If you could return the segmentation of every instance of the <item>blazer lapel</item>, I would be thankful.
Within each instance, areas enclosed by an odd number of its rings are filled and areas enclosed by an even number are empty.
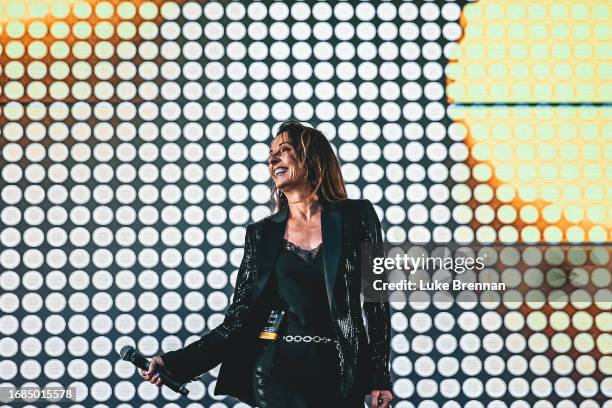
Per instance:
[[[322,250],[324,270],[325,280],[327,292],[327,296],[330,309],[333,316],[333,296],[337,275],[341,249],[342,247],[342,220],[335,203],[332,203],[322,208],[321,220],[322,234]]]
[[[322,236],[322,251],[325,282],[328,302],[330,309],[333,314],[333,296],[342,245],[342,218],[334,202],[322,206],[321,220]],[[264,221],[261,240],[257,249],[258,253],[257,259],[258,277],[254,291],[253,302],[261,295],[274,269],[278,255],[281,249],[288,216],[288,209],[284,208],[274,214]]]
[[[288,209],[285,208],[275,213],[263,222],[262,233],[262,237],[257,248],[257,280],[254,291],[253,298],[253,303],[261,295],[273,271],[280,250],[286,227]]]

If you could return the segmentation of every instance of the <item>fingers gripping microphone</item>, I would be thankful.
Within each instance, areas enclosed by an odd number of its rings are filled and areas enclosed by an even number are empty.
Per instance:
[[[123,347],[120,351],[120,355],[122,359],[133,364],[138,368],[148,371],[149,365],[149,361],[133,347],[128,345]],[[158,367],[157,371],[159,374],[163,384],[176,392],[186,396],[188,395],[189,391],[184,385],[171,378],[163,367]]]

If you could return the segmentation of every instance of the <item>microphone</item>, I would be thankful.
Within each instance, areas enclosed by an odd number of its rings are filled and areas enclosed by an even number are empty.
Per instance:
[[[126,345],[120,351],[120,355],[122,359],[131,363],[138,368],[148,371],[149,365],[149,361],[132,346]],[[167,386],[174,391],[184,396],[188,396],[189,390],[184,385],[176,381],[171,377],[169,375],[164,368],[158,366],[157,372],[158,372],[163,384]]]

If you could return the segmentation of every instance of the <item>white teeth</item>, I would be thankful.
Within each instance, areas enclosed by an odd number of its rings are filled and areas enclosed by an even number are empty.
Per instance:
[[[282,167],[284,168],[279,168],[275,171],[275,175],[278,176],[280,174],[282,174],[286,172],[287,170],[287,168]]]

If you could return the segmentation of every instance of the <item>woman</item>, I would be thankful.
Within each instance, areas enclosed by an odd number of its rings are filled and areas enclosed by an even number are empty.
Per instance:
[[[231,395],[262,408],[341,407],[363,407],[365,394],[371,393],[372,407],[387,408],[392,397],[389,369],[390,313],[388,301],[366,302],[362,306],[368,323],[365,328],[360,299],[361,242],[369,242],[374,248],[372,256],[384,256],[380,223],[370,200],[348,200],[338,161],[328,141],[320,131],[293,121],[282,123],[272,143],[268,163],[273,184],[274,214],[247,226],[244,255],[238,273],[233,300],[222,324],[184,348],[153,357],[148,372],[140,371],[144,379],[160,386],[162,381],[153,374],[160,364],[180,382],[187,382],[221,363],[215,393]],[[277,312],[281,324],[267,331],[263,328],[274,319],[273,312]]]

